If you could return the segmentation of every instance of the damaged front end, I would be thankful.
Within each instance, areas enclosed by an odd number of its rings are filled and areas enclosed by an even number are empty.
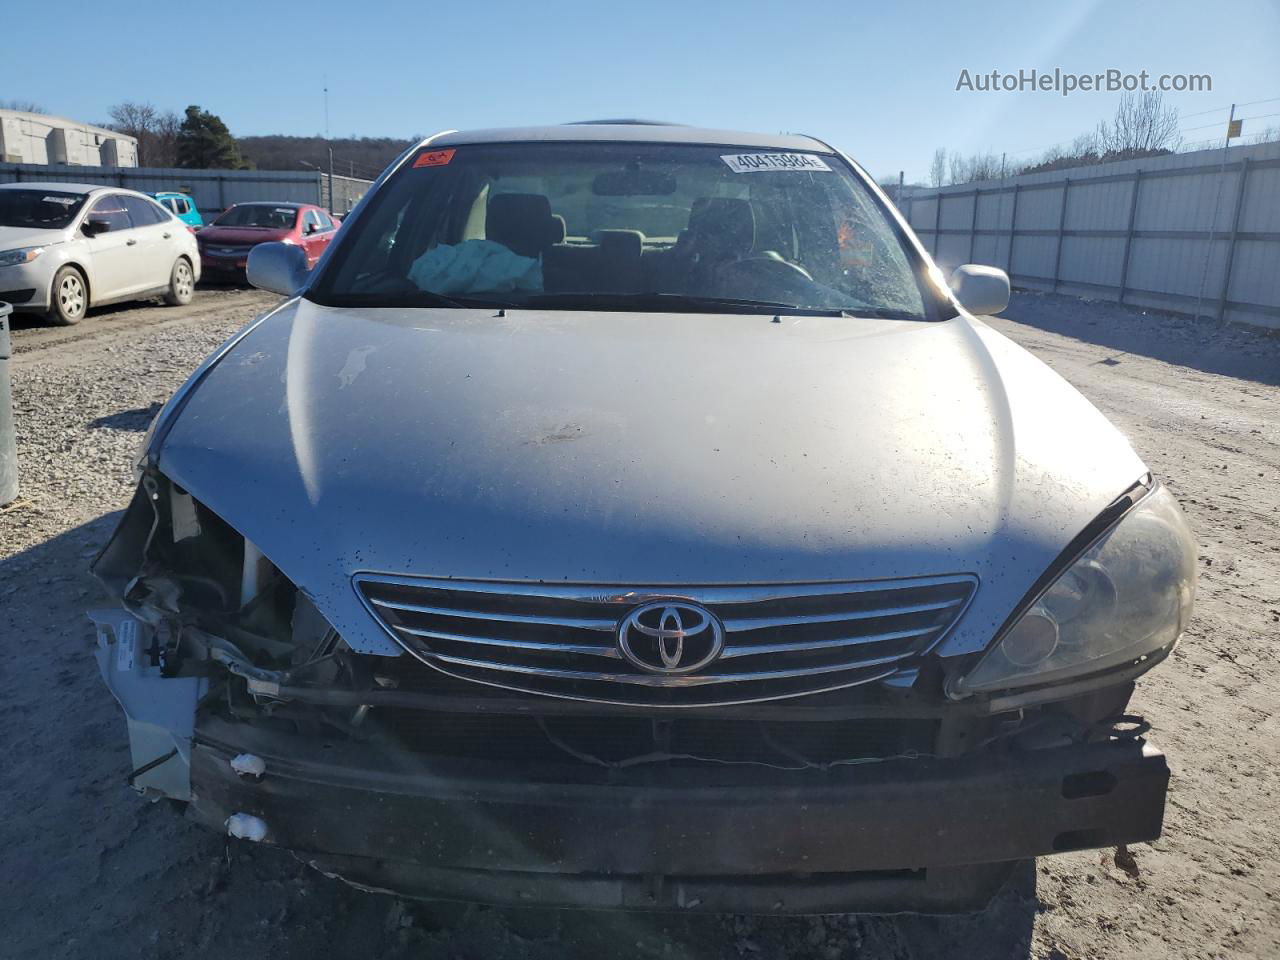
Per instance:
[[[134,768],[128,783],[149,797],[191,801],[191,752],[197,718],[215,701],[233,717],[269,717],[281,690],[296,682],[330,687],[341,682],[343,669],[353,669],[338,653],[339,638],[308,597],[284,577],[246,538],[157,471],[146,471],[113,538],[94,562],[93,572],[122,603],[122,609],[94,610],[89,615],[97,628],[97,657],[102,677],[128,717]]]
[[[1011,709],[992,699],[951,700],[931,664],[856,686],[770,702],[708,704],[674,710],[660,705],[606,703],[504,688],[443,672],[417,656],[358,653],[334,629],[316,604],[235,528],[154,468],[148,468],[119,528],[93,570],[122,602],[122,610],[94,611],[101,673],[128,717],[134,769],[128,781],[149,798],[185,801],[189,818],[232,836],[286,847],[314,866],[364,888],[417,896],[512,904],[777,913],[973,910],[986,903],[1021,858],[1062,851],[1158,837],[1168,773],[1163,756],[1141,738],[1146,726],[1124,715],[1132,682]]]

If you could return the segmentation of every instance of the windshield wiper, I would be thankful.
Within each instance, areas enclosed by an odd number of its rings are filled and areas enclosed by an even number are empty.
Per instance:
[[[512,308],[520,305],[500,301],[457,299],[428,290],[414,289],[394,292],[356,292],[334,295],[321,302],[333,307],[375,307],[400,308],[444,307],[458,309],[491,309]]]
[[[851,318],[872,319],[889,319],[913,321],[922,321],[927,319],[920,314],[899,309],[879,308],[845,308],[839,311],[840,315]]]
[[[638,293],[567,293],[534,295],[507,306],[554,308],[562,306],[571,309],[607,304],[622,308],[637,308],[654,307],[682,312],[709,310],[713,312],[750,312],[834,316],[842,315],[838,308],[808,308],[778,301],[654,292]],[[732,308],[717,310],[713,308]]]

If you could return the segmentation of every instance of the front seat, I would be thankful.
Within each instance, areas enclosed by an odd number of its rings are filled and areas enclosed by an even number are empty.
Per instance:
[[[701,293],[712,292],[715,271],[722,266],[748,256],[754,251],[756,226],[753,210],[748,199],[713,197],[700,199],[691,209],[688,233],[688,246],[694,260],[690,275],[690,292]]]
[[[501,244],[520,256],[540,259],[561,233],[561,223],[553,216],[548,198],[543,194],[495,194],[489,198],[486,213],[486,238]]]

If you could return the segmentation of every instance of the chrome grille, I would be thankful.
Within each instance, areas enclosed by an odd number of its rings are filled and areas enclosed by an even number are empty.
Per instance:
[[[674,707],[749,702],[827,691],[878,680],[911,666],[956,622],[974,592],[976,577],[961,575],[884,581],[766,585],[621,587],[411,578],[359,575],[355,584],[373,615],[413,656],[451,676],[520,691],[601,702]],[[692,601],[706,607],[724,626],[724,646],[719,658],[697,673],[678,675],[656,674],[634,667],[620,652],[616,637],[620,621],[633,609],[652,600]]]

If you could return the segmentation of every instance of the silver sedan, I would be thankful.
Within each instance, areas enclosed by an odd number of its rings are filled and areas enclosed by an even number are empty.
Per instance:
[[[439,135],[414,147],[378,181],[313,269],[297,244],[259,243],[248,257],[249,281],[286,298],[210,357],[158,416],[143,446],[136,497],[94,568],[122,608],[96,612],[100,671],[128,717],[134,787],[185,803],[189,818],[240,839],[290,848],[327,874],[405,895],[509,904],[784,913],[978,910],[1023,858],[1154,840],[1161,830],[1169,767],[1127,708],[1135,679],[1169,656],[1191,614],[1197,551],[1175,502],[1114,426],[1065,380],[980,319],[1007,306],[1010,282],[1002,270],[969,263],[947,279],[866,172],[819,139],[617,123]]]
[[[132,191],[93,185],[57,182],[0,184],[0,301],[11,302],[17,312],[40,313],[56,324],[69,325],[79,322],[91,306],[161,295],[172,306],[190,302],[200,274],[200,261],[194,235],[173,214],[145,195]]]

